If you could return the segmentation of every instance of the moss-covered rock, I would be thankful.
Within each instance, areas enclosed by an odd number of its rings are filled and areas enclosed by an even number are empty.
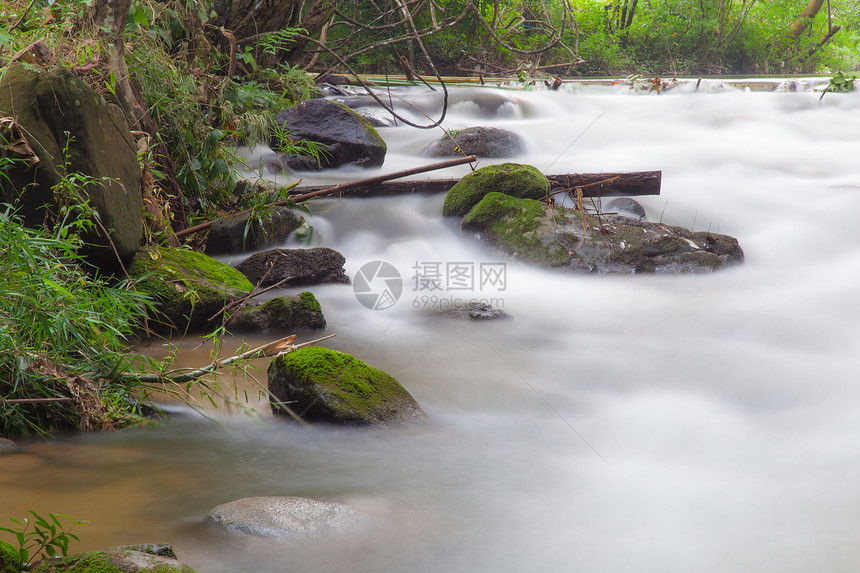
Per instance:
[[[533,166],[511,163],[484,167],[466,175],[449,190],[443,205],[442,212],[443,216],[461,216],[467,213],[487,194],[493,192],[503,193],[512,197],[538,199],[546,197],[550,189],[550,181]]]
[[[194,570],[172,557],[146,551],[142,551],[134,547],[119,547],[100,551],[83,553],[71,555],[60,559],[45,561],[31,571],[34,573],[194,573]]]
[[[307,420],[332,422],[343,424],[389,424],[411,421],[422,418],[425,414],[413,397],[390,374],[368,365],[351,355],[320,347],[309,347],[280,356],[272,361],[268,369],[268,386],[274,401],[272,407],[275,414],[287,414],[279,403],[288,403],[292,412]]]
[[[153,327],[161,326],[163,330],[196,331],[205,327],[209,318],[222,309],[227,303],[250,293],[254,287],[239,271],[207,256],[190,250],[159,247],[146,247],[137,254],[128,270],[131,277],[141,279],[137,289],[154,297],[156,308]]]
[[[16,548],[6,541],[0,540],[0,573],[19,573],[21,570],[18,558],[18,552]]]
[[[521,261],[546,267],[558,267],[580,272],[623,273],[672,273],[709,272],[730,264],[743,262],[743,253],[736,239],[730,236],[704,232],[691,232],[683,228],[640,221],[627,217],[608,215],[601,218],[562,207],[550,208],[540,201],[516,198],[497,193],[489,193],[463,219],[461,228],[475,234],[480,240]]]
[[[23,137],[38,158],[36,166],[26,162],[19,163],[0,177],[0,202],[13,203],[29,226],[42,225],[47,211],[57,217],[58,198],[53,190],[68,172],[92,177],[94,182],[78,189],[86,195],[110,237],[110,242],[97,225],[84,237],[89,246],[82,252],[91,263],[107,271],[119,270],[115,249],[123,263],[129,262],[140,246],[142,227],[141,175],[137,159],[137,146],[131,136],[129,123],[117,106],[105,102],[101,96],[64,68],[41,69],[12,62],[0,79],[0,117],[13,117],[18,125],[15,136]],[[12,138],[7,126],[0,130],[0,140]]]
[[[253,306],[247,306],[235,314],[228,325],[228,329],[234,332],[263,331],[274,329],[296,332],[310,331],[325,329],[326,323],[320,304],[311,292],[304,292],[298,295],[290,295],[274,298],[262,304]]]

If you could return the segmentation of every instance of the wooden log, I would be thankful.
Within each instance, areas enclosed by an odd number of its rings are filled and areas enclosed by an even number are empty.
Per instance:
[[[661,171],[646,171],[642,172],[598,173],[580,173],[547,176],[551,183],[551,194],[566,189],[574,190],[578,187],[582,187],[584,197],[636,196],[649,195],[659,195],[661,187]],[[425,180],[391,181],[362,185],[337,192],[335,196],[360,198],[415,194],[429,194],[446,193],[459,179],[431,179]],[[320,187],[295,188],[296,194],[308,194],[324,188]]]

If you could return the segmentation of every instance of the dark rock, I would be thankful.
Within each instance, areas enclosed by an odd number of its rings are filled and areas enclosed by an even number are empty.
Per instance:
[[[141,176],[136,154],[137,147],[130,134],[130,126],[119,108],[106,102],[82,81],[61,66],[47,71],[37,71],[32,67],[14,63],[8,66],[0,82],[0,117],[14,117],[22,135],[38,158],[38,164],[28,168],[23,164],[4,173],[10,178],[0,177],[0,201],[15,205],[27,225],[38,226],[43,224],[47,212],[57,219],[59,207],[53,189],[66,174],[76,173],[91,178],[95,183],[77,187],[88,197],[90,206],[98,212],[102,227],[109,230],[110,242],[97,224],[84,236],[88,246],[82,251],[89,262],[108,272],[119,270],[115,249],[123,263],[127,263],[137,251],[141,243],[142,221]],[[8,138],[8,127],[0,130],[0,136]]]
[[[646,218],[647,213],[640,203],[633,199],[624,197],[620,197],[609,201],[604,208],[604,211],[611,213],[613,212],[636,219],[640,221]]]
[[[190,250],[158,247],[146,247],[137,254],[128,269],[130,277],[142,279],[138,284],[138,290],[151,295],[154,299],[156,310],[149,327],[158,331],[175,330],[180,332],[201,330],[207,326],[208,320],[230,302],[249,294],[255,288],[239,271],[207,256]]]
[[[743,261],[743,253],[736,239],[729,236],[706,232],[691,232],[683,228],[639,221],[626,217],[611,215],[604,217],[604,222],[590,214],[584,215],[587,232],[583,231],[582,212],[556,206],[551,209],[540,201],[516,198],[499,193],[489,193],[464,218],[460,228],[473,233],[482,241],[519,260],[547,267],[563,268],[578,272],[621,273],[695,273],[708,272]]]
[[[443,216],[461,216],[467,213],[487,194],[491,192],[497,192],[516,197],[524,197],[534,199],[543,199],[550,191],[550,181],[533,166],[511,163],[497,164],[478,169],[466,175],[449,190],[443,205],[442,212]]]
[[[316,170],[350,164],[365,167],[379,166],[383,164],[387,148],[385,142],[367,120],[344,105],[324,99],[315,99],[302,102],[277,114],[274,120],[282,132],[293,141],[313,141],[326,146],[319,163],[314,158],[305,156],[283,155],[278,158],[282,166],[297,170]],[[274,134],[270,143],[271,149],[278,149],[278,135]]]
[[[288,295],[274,298],[262,304],[250,303],[234,314],[228,324],[228,329],[232,332],[255,332],[268,331],[273,329],[294,332],[321,330],[326,328],[326,322],[319,303],[312,293],[304,292],[298,295]]]
[[[315,538],[327,535],[349,533],[357,529],[367,518],[352,506],[343,503],[327,502],[304,498],[284,496],[270,496],[245,498],[217,506],[208,514],[209,523],[240,533],[272,538]]]
[[[275,414],[288,415],[280,404],[285,402],[293,412],[302,418],[311,421],[323,421],[344,424],[371,424],[384,425],[411,421],[423,418],[425,414],[413,397],[389,374],[366,364],[349,354],[315,346],[301,349],[278,357],[272,361],[268,369],[268,387],[273,399],[272,408]]]
[[[112,548],[106,550],[76,554],[61,558],[44,561],[30,571],[34,573],[59,573],[63,572],[74,573],[90,572],[95,573],[194,573],[194,570],[174,558],[135,549],[131,546]]]
[[[209,230],[206,246],[206,254],[226,254],[246,252],[263,248],[274,245],[284,244],[291,233],[300,227],[304,222],[304,218],[286,207],[276,207],[267,211],[258,219],[249,224],[249,215],[237,215],[214,221]]]
[[[345,260],[342,254],[330,248],[320,247],[304,249],[273,249],[253,254],[235,267],[246,276],[253,285],[270,286],[289,278],[288,286],[330,283],[350,284],[350,280],[343,267]]]
[[[470,127],[457,132],[452,139],[447,136],[431,144],[424,153],[429,157],[449,157],[467,155],[475,155],[486,158],[510,158],[524,153],[525,147],[524,143],[518,135],[507,130],[489,127]]]

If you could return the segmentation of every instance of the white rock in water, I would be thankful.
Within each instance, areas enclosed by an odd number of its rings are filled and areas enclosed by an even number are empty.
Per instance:
[[[367,517],[352,506],[342,503],[321,501],[305,498],[285,496],[270,496],[244,498],[217,506],[209,514],[209,521],[231,530],[253,535],[276,538],[315,537],[326,535],[344,533],[357,528]]]

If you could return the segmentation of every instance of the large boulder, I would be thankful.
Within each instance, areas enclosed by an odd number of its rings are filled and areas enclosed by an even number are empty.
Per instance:
[[[205,250],[207,254],[227,254],[247,252],[285,243],[290,234],[304,224],[304,218],[287,207],[275,207],[258,216],[253,216],[249,214],[239,214],[214,221],[209,228]]]
[[[58,219],[60,205],[79,200],[70,196],[76,192],[98,213],[100,224],[92,227],[85,237],[88,246],[84,251],[88,261],[109,272],[119,269],[116,252],[123,263],[129,262],[141,244],[142,219],[141,176],[136,154],[137,147],[131,136],[129,123],[117,106],[107,103],[81,80],[61,66],[47,71],[13,62],[8,66],[0,81],[0,117],[12,117],[17,125],[6,124],[0,131],[0,141],[23,137],[39,161],[30,168],[24,161],[4,173],[10,178],[0,177],[0,201],[15,205],[27,225],[42,225],[46,217]],[[22,159],[29,153],[21,142],[14,151],[0,149],[1,153]],[[61,184],[66,176],[72,174],[84,176],[88,182],[67,186]],[[109,232],[109,241],[101,228]]]
[[[316,346],[301,349],[278,357],[272,361],[268,369],[268,386],[272,399],[273,413],[287,415],[282,404],[288,404],[291,411],[304,419],[311,421],[322,421],[353,425],[368,424],[384,425],[412,421],[423,418],[425,414],[413,397],[390,374],[370,366],[348,354]]]
[[[383,164],[387,147],[385,143],[368,120],[342,104],[323,99],[313,99],[304,101],[277,114],[274,119],[277,127],[270,141],[270,148],[277,150],[284,136],[292,141],[310,141],[325,145],[325,147],[319,162],[314,158],[303,155],[282,155],[278,158],[281,166],[296,170],[317,170],[351,164],[363,167],[375,167]]]
[[[525,145],[521,137],[511,131],[498,128],[478,126],[462,129],[451,137],[445,137],[432,143],[425,151],[426,157],[450,157],[468,155],[473,155],[486,158],[510,158],[524,153]]]
[[[175,554],[170,546],[151,544],[132,546],[118,547],[105,550],[76,554],[54,560],[44,561],[33,569],[31,573],[81,573],[85,572],[98,573],[194,573],[193,569],[178,560]]]
[[[581,272],[618,273],[692,273],[709,272],[727,265],[743,262],[743,253],[736,239],[726,235],[707,232],[691,232],[684,228],[640,221],[617,215],[596,216],[557,206],[551,209],[540,201],[513,197],[499,193],[489,193],[463,219],[461,229],[475,234],[480,240],[521,261],[547,267],[556,267]]]
[[[209,514],[208,519],[210,523],[239,533],[272,538],[311,538],[334,534],[344,534],[355,530],[365,518],[362,513],[350,505],[342,503],[321,501],[305,498],[285,496],[267,496],[240,499],[217,506]]]
[[[130,277],[140,280],[137,289],[153,296],[156,312],[149,326],[157,330],[198,331],[206,327],[210,318],[230,302],[249,294],[255,288],[239,271],[205,255],[191,250],[161,247],[147,247],[140,250],[128,268]]]
[[[304,292],[298,295],[288,295],[274,298],[262,304],[251,304],[247,305],[233,315],[228,325],[229,330],[233,332],[262,332],[272,330],[280,330],[292,332],[300,332],[326,329],[326,322],[319,303],[312,293]]]
[[[522,197],[534,199],[541,199],[546,197],[550,189],[550,181],[533,166],[513,163],[505,163],[497,165],[492,165],[478,169],[461,178],[448,192],[445,198],[442,210],[443,216],[462,216],[469,212],[485,195],[491,192],[498,192],[515,197]]]
[[[241,272],[255,285],[268,286],[276,284],[288,278],[290,286],[329,283],[349,284],[350,280],[343,267],[345,259],[340,252],[324,247],[303,249],[273,249],[253,254],[235,267]]]

